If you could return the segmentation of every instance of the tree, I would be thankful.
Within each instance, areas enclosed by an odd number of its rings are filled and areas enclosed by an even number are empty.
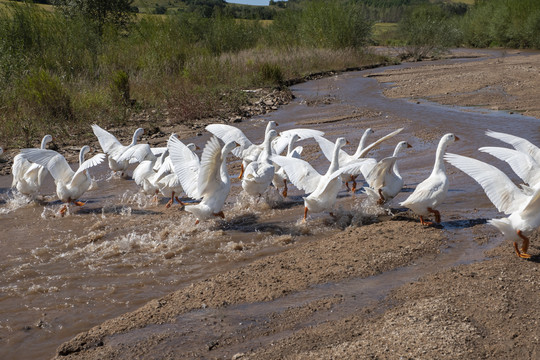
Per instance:
[[[54,4],[59,7],[66,15],[71,17],[78,16],[82,16],[96,25],[97,30],[99,34],[103,34],[103,29],[105,25],[110,24],[118,28],[126,28],[133,18],[132,7],[133,0],[54,0]]]

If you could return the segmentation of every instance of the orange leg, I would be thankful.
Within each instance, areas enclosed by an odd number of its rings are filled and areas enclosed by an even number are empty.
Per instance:
[[[380,198],[380,199],[376,202],[380,205],[384,204],[385,200],[385,199],[382,193],[382,189],[379,189],[378,191]]]
[[[223,211],[221,211],[217,213],[213,213],[214,216],[223,218],[224,220],[225,216],[223,212]]]
[[[345,182],[345,185],[347,189],[347,191],[351,191],[349,187],[348,182]]]
[[[433,224],[433,223],[429,221],[425,221],[423,218],[423,216],[419,216],[420,218],[421,224],[425,226],[429,226]]]
[[[286,198],[287,196],[288,191],[287,184],[287,180],[285,179],[283,180],[284,184],[284,189],[282,193],[283,197]]]
[[[77,206],[82,206],[86,204],[83,202],[77,201],[73,201],[73,204]]]
[[[304,214],[303,221],[305,222],[307,217],[308,209],[306,206],[304,210]]]
[[[244,171],[244,167],[242,162],[241,167],[241,171],[238,177],[238,179],[242,179]]]
[[[178,198],[180,197],[175,196],[176,201],[182,206],[186,205]]]
[[[355,180],[356,178],[356,176],[351,175],[352,187],[351,192],[354,193],[355,193],[356,189],[356,186],[357,184]]]
[[[435,210],[431,208],[428,208],[427,210],[435,215],[435,222],[439,224],[440,224],[441,220],[440,214],[438,210]]]
[[[60,210],[59,212],[62,218],[63,216],[64,218],[66,211],[67,213],[67,206],[69,205],[65,204]]]
[[[195,223],[195,225],[198,225],[199,223],[199,219],[197,219]]]
[[[513,243],[516,254],[517,252],[518,257],[527,259],[531,257],[531,255],[527,253],[528,248],[529,244],[529,240],[526,236],[522,234],[521,230],[517,230],[517,234],[523,241],[523,246],[522,244],[521,253],[516,242]]]
[[[170,199],[165,206],[167,208],[169,208],[174,202],[174,198],[175,192],[173,191]]]

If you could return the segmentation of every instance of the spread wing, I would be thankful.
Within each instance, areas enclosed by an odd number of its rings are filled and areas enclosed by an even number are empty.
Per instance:
[[[78,183],[83,180],[82,177],[86,176],[84,171],[100,164],[105,160],[106,156],[106,155],[102,153],[99,153],[87,160],[82,163],[75,173],[72,179],[72,183]]]
[[[515,185],[502,171],[491,165],[475,159],[450,153],[445,154],[445,160],[467,174],[480,184],[488,197],[498,210],[508,215],[516,211],[520,210],[524,203],[528,202],[528,196]]]
[[[180,182],[183,189],[187,196],[196,199],[201,198],[201,193],[198,185],[198,181],[200,169],[200,164],[197,155],[194,153],[173,134],[169,139],[167,145],[169,152],[169,158],[173,169]]]
[[[287,157],[278,155],[273,155],[271,160],[282,168],[285,172],[290,180],[298,189],[303,190],[307,193],[314,192],[322,178],[322,176],[307,162],[301,159],[291,157]]]
[[[101,147],[106,154],[109,154],[119,147],[123,146],[117,139],[116,137],[107,131],[95,124],[93,124],[92,129],[99,142]]]
[[[527,140],[514,135],[488,130],[485,135],[502,141],[513,146],[517,150],[521,152],[525,153],[531,156],[536,162],[540,164],[540,148],[539,148]]]
[[[22,149],[21,152],[22,156],[29,161],[41,165],[47,169],[56,181],[69,182],[73,177],[74,173],[65,158],[60,154],[54,150],[42,149]]]
[[[398,158],[393,156],[392,157],[388,157],[381,160],[374,166],[365,178],[370,187],[374,188],[378,188],[383,186],[384,178],[392,169]]]
[[[205,193],[208,186],[218,181],[221,181],[220,168],[222,160],[221,146],[217,137],[212,136],[206,144],[201,157],[199,178],[198,181],[198,186],[201,194]]]
[[[292,129],[284,131],[279,133],[280,136],[275,138],[272,143],[272,146],[276,154],[281,154],[287,147],[291,138],[294,134],[298,135],[300,141],[302,140],[315,137],[316,136],[323,136],[324,132],[317,130],[300,128],[298,129]]]
[[[533,186],[540,183],[540,166],[533,158],[526,153],[518,151],[513,149],[496,147],[481,147],[479,150],[490,154],[508,163],[512,169],[523,181],[531,186]]]
[[[226,144],[232,141],[234,141],[240,145],[231,151],[236,157],[242,157],[243,151],[250,147],[252,143],[245,135],[241,130],[233,126],[228,125],[224,124],[209,124],[205,129],[220,139]]]
[[[404,128],[400,128],[382,137],[381,138],[365,147],[360,153],[358,157],[358,158],[362,158],[366,156],[370,150],[371,150],[377,146],[381,143],[391,138],[400,133],[403,129]]]

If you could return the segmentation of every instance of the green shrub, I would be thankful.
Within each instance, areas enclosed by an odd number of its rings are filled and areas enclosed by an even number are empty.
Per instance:
[[[113,75],[110,87],[113,101],[117,103],[117,104],[121,104],[125,106],[131,106],[130,93],[129,76],[125,71],[119,70]]]
[[[50,74],[46,71],[41,69],[35,72],[32,72],[24,78],[20,86],[20,94],[27,107],[31,113],[43,115],[44,117],[64,121],[73,120],[73,115],[70,96],[58,77]]]
[[[283,72],[281,68],[278,64],[273,64],[265,62],[261,64],[259,74],[260,72],[261,82],[274,85],[279,85],[283,82],[284,78]]]

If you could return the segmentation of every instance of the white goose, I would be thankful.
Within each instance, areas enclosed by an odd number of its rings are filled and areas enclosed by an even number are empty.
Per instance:
[[[265,138],[263,144],[264,148],[257,160],[249,163],[245,169],[242,180],[242,188],[250,195],[260,197],[267,189],[271,183],[274,177],[275,169],[273,164],[270,160],[272,153],[271,144],[272,140],[278,136],[277,132],[272,129],[265,134]]]
[[[540,183],[532,188],[519,188],[501,171],[495,167],[482,161],[459,155],[449,153],[445,155],[445,160],[467,174],[480,184],[488,197],[498,210],[508,216],[501,219],[492,219],[487,222],[496,227],[503,235],[507,239],[514,240],[513,244],[516,254],[521,258],[529,258],[532,256],[527,253],[529,244],[529,235],[540,226]],[[517,241],[523,240],[521,249],[518,248]]]
[[[14,157],[12,168],[13,181],[12,182],[12,188],[16,188],[21,194],[28,195],[33,195],[39,190],[48,172],[46,168],[38,164],[30,162],[23,157],[21,153]],[[53,140],[52,135],[46,135],[42,138],[40,149],[46,149],[46,145]]]
[[[283,185],[282,197],[287,197],[288,192],[287,181],[289,180],[287,175],[283,168],[276,164],[274,164],[275,168],[274,176],[272,182],[272,183],[278,191]],[[291,157],[299,159],[301,154],[304,148],[301,146],[294,147],[295,142],[299,140],[299,136],[297,134],[293,134],[289,140],[287,152],[286,157]]]
[[[362,168],[364,177],[369,186],[364,188],[365,191],[369,198],[375,200],[380,204],[387,202],[392,199],[401,191],[404,182],[397,165],[397,156],[400,151],[401,150],[412,147],[405,141],[401,141],[396,146],[393,154],[391,157],[387,157],[381,160],[366,173],[364,173],[367,170],[368,166]]]
[[[93,123],[92,129],[99,142],[104,153],[108,155],[108,163],[111,170],[115,172],[121,172],[121,176],[125,176],[125,172],[129,165],[129,158],[123,157],[124,152],[137,144],[137,140],[144,132],[144,128],[137,128],[133,135],[132,141],[129,145],[125,146],[120,143],[115,136]]]
[[[423,217],[431,213],[435,214],[435,223],[441,223],[440,214],[436,207],[443,202],[447,195],[449,183],[446,173],[443,157],[447,147],[451,143],[460,139],[452,133],[448,133],[443,136],[439,142],[437,149],[434,167],[429,177],[420,183],[406,200],[399,204],[408,208],[420,216],[421,225],[430,225],[432,222],[424,221]]]
[[[367,146],[364,146],[368,135],[374,131],[368,129],[365,131],[356,152],[352,155],[347,154],[344,150],[339,150],[339,164],[343,167],[355,162],[359,159],[366,157],[370,150],[371,150],[381,143],[391,138],[401,132],[404,128],[400,128],[384,136]],[[334,145],[332,142],[322,137],[315,137],[323,153],[328,160],[331,161],[333,155]],[[352,174],[344,173],[344,181],[353,181],[351,192],[356,192],[356,183],[355,179],[358,174]],[[367,164],[371,163],[376,164],[376,159],[368,159],[363,163]],[[347,186],[348,189],[348,183],[346,182]]]
[[[216,216],[224,218],[223,207],[231,186],[226,164],[226,157],[238,144],[233,141],[226,143],[222,149],[217,137],[211,137],[207,143],[203,151],[200,162],[197,156],[185,145],[172,135],[167,143],[173,168],[187,196],[196,199],[203,199],[199,204],[185,206],[185,210],[194,214],[197,217],[196,224],[203,220]]]
[[[81,148],[79,156],[79,166],[77,170],[73,171],[64,157],[60,154],[53,150],[33,149],[22,149],[23,157],[32,162],[47,168],[55,180],[57,197],[65,204],[59,212],[63,217],[69,203],[73,203],[79,207],[85,204],[76,200],[87,191],[91,184],[91,179],[87,170],[103,162],[105,158],[105,154],[100,153],[85,161],[84,160],[85,154],[90,151],[90,147],[86,145]]]
[[[287,174],[290,181],[299,189],[311,194],[304,198],[304,215],[303,220],[306,220],[308,211],[315,212],[320,212],[332,209],[337,199],[337,195],[342,184],[340,175],[347,171],[358,171],[363,162],[361,159],[354,163],[340,169],[339,156],[339,150],[348,142],[343,138],[338,138],[335,144],[331,163],[325,175],[320,174],[307,162],[301,159],[275,155],[270,159],[281,166]],[[329,215],[333,215],[331,211]]]

